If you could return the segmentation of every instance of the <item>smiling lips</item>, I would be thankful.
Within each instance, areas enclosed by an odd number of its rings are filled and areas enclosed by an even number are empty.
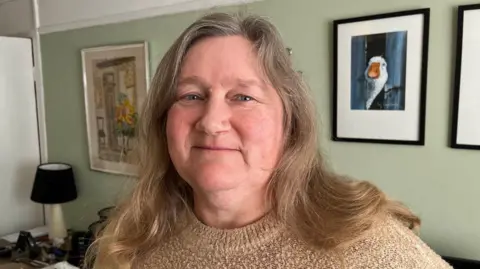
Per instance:
[[[237,149],[225,147],[219,146],[194,146],[193,148],[199,149],[201,150],[218,151],[237,151]]]

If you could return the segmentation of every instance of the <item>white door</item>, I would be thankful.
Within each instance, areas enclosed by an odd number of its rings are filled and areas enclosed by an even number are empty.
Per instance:
[[[0,37],[0,236],[44,225],[43,206],[30,200],[30,194],[34,179],[36,168],[40,162],[38,130],[35,89],[34,82],[31,39],[23,38]]]

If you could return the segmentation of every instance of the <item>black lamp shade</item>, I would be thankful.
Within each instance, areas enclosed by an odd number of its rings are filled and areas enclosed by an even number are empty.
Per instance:
[[[70,165],[62,163],[46,163],[38,166],[36,172],[35,179],[31,194],[31,200],[38,203],[47,204],[59,204],[68,202],[77,199],[77,191],[74,178],[73,170]]]

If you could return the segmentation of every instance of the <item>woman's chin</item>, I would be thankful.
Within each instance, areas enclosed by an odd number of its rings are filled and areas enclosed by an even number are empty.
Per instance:
[[[241,171],[236,170],[238,169],[233,170],[230,168],[220,166],[216,167],[210,167],[204,167],[196,171],[191,177],[190,183],[193,185],[194,189],[198,188],[199,191],[209,192],[233,189],[237,186],[242,182],[241,177]]]

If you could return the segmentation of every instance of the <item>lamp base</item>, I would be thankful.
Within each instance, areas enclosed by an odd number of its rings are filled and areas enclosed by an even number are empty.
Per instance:
[[[49,239],[53,240],[54,239],[63,239],[67,237],[67,231],[65,223],[62,209],[61,204],[54,204],[50,205],[46,205],[46,206],[49,210],[49,218],[47,219],[48,223],[47,222],[49,233]]]

